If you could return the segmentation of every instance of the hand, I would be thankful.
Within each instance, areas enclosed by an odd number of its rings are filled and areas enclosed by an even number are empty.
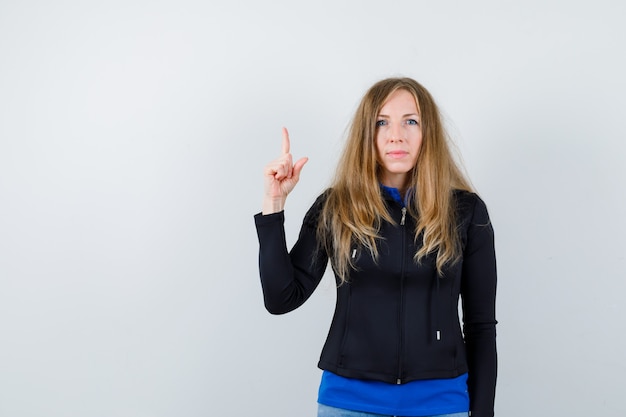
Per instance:
[[[291,192],[299,180],[300,173],[308,158],[304,157],[300,159],[294,164],[290,152],[290,144],[289,135],[287,129],[283,127],[282,132],[282,155],[267,165],[264,170],[265,184],[265,193],[262,214],[268,214],[278,212],[284,209],[284,207],[287,195]]]

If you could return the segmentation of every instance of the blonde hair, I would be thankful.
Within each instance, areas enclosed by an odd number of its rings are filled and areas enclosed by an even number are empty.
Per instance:
[[[361,101],[352,122],[345,147],[319,218],[317,234],[330,257],[334,269],[343,284],[348,279],[350,270],[355,268],[350,253],[352,245],[359,245],[369,250],[374,259],[378,259],[376,240],[380,238],[379,229],[382,221],[394,222],[388,212],[381,194],[379,177],[380,165],[377,158],[376,137],[376,123],[379,113],[391,94],[400,89],[408,91],[415,99],[420,116],[422,135],[422,142],[416,164],[409,173],[408,188],[414,190],[407,205],[407,210],[417,221],[414,238],[417,242],[421,235],[422,245],[413,258],[419,263],[426,255],[436,252],[436,266],[438,273],[442,276],[444,265],[457,263],[461,256],[461,247],[456,225],[456,219],[453,193],[455,189],[471,191],[471,187],[454,160],[449,148],[447,135],[442,124],[438,108],[429,92],[412,78],[390,78],[379,81],[368,90]]]

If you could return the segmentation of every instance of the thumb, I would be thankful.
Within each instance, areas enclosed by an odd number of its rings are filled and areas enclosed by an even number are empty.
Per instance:
[[[294,164],[293,171],[293,176],[297,178],[299,178],[300,173],[303,167],[308,161],[308,157],[304,157],[300,159]]]

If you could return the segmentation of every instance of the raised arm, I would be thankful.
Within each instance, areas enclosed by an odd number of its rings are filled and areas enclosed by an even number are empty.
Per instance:
[[[301,158],[294,165],[290,151],[290,141],[287,129],[283,127],[282,154],[265,167],[265,190],[262,213],[256,215],[255,220],[259,242],[259,269],[266,309],[273,314],[283,314],[300,306],[309,298],[321,280],[327,264],[327,255],[318,247],[316,233],[317,217],[322,199],[320,198],[306,214],[298,239],[290,253],[287,248],[284,227],[284,215],[283,210],[287,196],[297,184],[302,168],[309,158]]]

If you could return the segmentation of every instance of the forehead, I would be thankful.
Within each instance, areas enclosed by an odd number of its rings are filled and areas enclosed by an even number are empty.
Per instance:
[[[379,112],[380,113],[391,110],[396,109],[402,109],[406,110],[410,109],[419,113],[419,104],[415,96],[411,92],[403,88],[401,88],[396,90],[389,94],[383,103]]]

